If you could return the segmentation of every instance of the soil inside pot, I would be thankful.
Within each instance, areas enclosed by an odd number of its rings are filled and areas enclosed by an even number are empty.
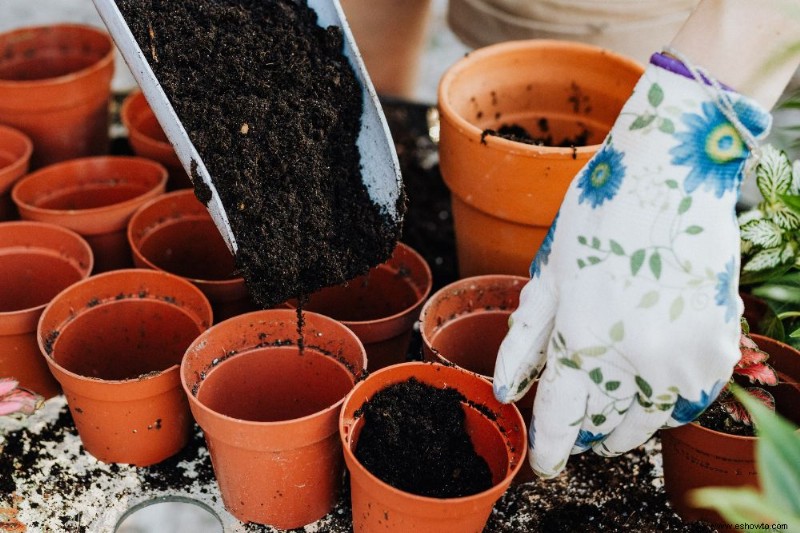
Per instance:
[[[376,393],[358,412],[366,418],[355,449],[356,458],[375,476],[398,489],[423,496],[445,498],[460,497],[478,493],[492,487],[492,474],[486,461],[476,453],[465,427],[465,416],[462,405],[466,400],[460,392],[450,388],[440,389],[412,379],[392,385]]]
[[[731,435],[738,436],[756,436],[753,426],[734,421],[721,405],[715,400],[697,420],[698,423],[705,428]]]
[[[388,259],[399,236],[400,226],[373,202],[362,182],[357,144],[362,108],[362,90],[347,59],[342,55],[343,39],[340,27],[319,28],[316,13],[300,0],[117,0],[117,3],[211,175],[223,203],[239,247],[236,262],[255,302],[265,308],[326,286],[339,284]],[[201,201],[209,199],[196,180],[196,194]]]
[[[517,123],[507,124],[503,124],[496,130],[487,128],[483,131],[481,136],[482,140],[487,136],[496,136],[513,141],[528,144],[551,147],[581,147],[589,145],[590,130],[584,125],[578,124],[579,129],[578,133],[568,137],[564,137],[557,141],[554,137],[550,127],[550,122],[546,117],[542,117],[537,121],[536,125],[539,132],[537,135],[530,133],[528,129]]]

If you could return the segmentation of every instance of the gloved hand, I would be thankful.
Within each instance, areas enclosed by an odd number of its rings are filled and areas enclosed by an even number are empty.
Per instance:
[[[617,455],[643,443],[660,427],[690,422],[718,395],[739,357],[740,315],[743,307],[738,294],[740,243],[735,209],[743,166],[750,152],[745,142],[766,135],[771,117],[753,101],[726,90],[735,127],[710,97],[714,90],[693,79],[650,64],[599,151],[573,180],[549,233],[531,266],[531,279],[522,292],[518,309],[511,316],[510,329],[500,348],[494,376],[495,396],[506,403],[522,397],[542,371],[530,427],[530,462],[541,477],[552,477],[562,470],[570,454],[592,449],[603,456]]]

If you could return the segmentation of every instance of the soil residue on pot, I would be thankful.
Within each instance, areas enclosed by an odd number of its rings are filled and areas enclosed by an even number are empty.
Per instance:
[[[504,124],[500,126],[498,130],[488,129],[484,129],[481,134],[481,142],[484,143],[487,136],[495,136],[516,142],[540,146],[570,148],[583,147],[588,145],[589,139],[591,132],[582,124],[578,124],[580,131],[575,135],[556,141],[550,131],[548,120],[544,117],[537,121],[537,126],[539,130],[539,134],[535,135],[531,133],[524,127],[518,124]]]
[[[356,142],[360,129],[363,90],[343,53],[343,37],[340,27],[319,28],[316,13],[303,2],[284,0],[117,0],[117,3],[211,175],[225,209],[237,241],[236,271],[245,278],[252,298],[261,307],[270,307],[298,294],[308,294],[321,287],[343,283],[388,259],[397,241],[401,226],[372,201],[361,179],[361,161]],[[404,211],[402,194],[397,210]]]
[[[364,426],[359,436],[355,452],[356,458],[375,476],[398,489],[422,496],[445,498],[462,497],[482,492],[492,486],[492,474],[485,460],[476,453],[465,427],[465,417],[462,405],[466,400],[459,391],[449,388],[440,389],[411,378],[406,381],[389,386],[375,394],[356,414],[365,417]]]

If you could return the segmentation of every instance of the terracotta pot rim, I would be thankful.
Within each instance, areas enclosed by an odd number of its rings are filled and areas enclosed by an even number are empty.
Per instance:
[[[63,290],[51,300],[44,309],[39,319],[36,330],[37,344],[47,363],[65,375],[75,380],[94,383],[101,386],[108,385],[132,384],[157,380],[180,370],[180,364],[176,363],[162,370],[150,372],[146,374],[120,380],[111,380],[81,375],[65,368],[53,358],[52,353],[45,350],[45,332],[43,326],[48,317],[48,313],[51,307],[66,295],[87,285],[95,284],[99,280],[114,277],[126,277],[134,275],[139,278],[157,276],[169,278],[171,282],[182,286],[182,290],[191,292],[207,305],[208,316],[201,316],[195,313],[190,309],[154,298],[126,300],[130,302],[136,302],[159,303],[170,306],[189,317],[203,333],[204,322],[210,323],[213,319],[210,305],[202,291],[190,282],[172,274],[145,269],[119,269],[93,275],[76,282]],[[71,309],[71,315],[57,325],[57,331],[61,330],[75,318],[94,307],[85,305],[79,309]],[[112,305],[117,302],[108,302],[107,305]]]
[[[94,267],[94,254],[89,244],[76,232],[68,228],[50,223],[34,221],[17,220],[13,221],[2,222],[2,227],[7,229],[12,228],[40,228],[50,231],[62,233],[66,237],[71,239],[82,247],[86,253],[88,261],[81,270],[81,280],[87,279]],[[13,317],[15,318],[27,315],[34,315],[42,312],[48,304],[47,302],[40,305],[17,310],[0,312],[0,321],[4,321]],[[61,257],[57,250],[41,246],[31,246],[25,248],[31,250],[44,250],[48,252],[52,252],[54,256]],[[0,255],[3,255],[3,248],[0,248]]]
[[[137,137],[140,141],[151,145],[159,149],[171,151],[173,148],[169,142],[160,140],[143,133],[133,121],[134,117],[131,113],[131,107],[139,99],[147,100],[140,89],[134,89],[124,100],[120,109],[120,117],[123,124],[127,129],[129,133],[129,137]],[[136,118],[141,115],[135,115]]]
[[[139,244],[145,236],[173,218],[167,218],[149,225],[143,230],[141,237],[137,238],[133,233],[133,226],[147,209],[156,204],[185,196],[195,197],[193,189],[182,189],[161,194],[147,201],[136,210],[127,224],[126,235],[133,254],[151,269],[172,274],[154,263],[145,255],[141,252]],[[233,285],[242,285],[246,282],[241,275],[224,279],[208,279],[179,276],[203,287],[227,287]],[[186,215],[179,220],[202,220],[198,215]]]
[[[41,215],[78,217],[95,215],[106,212],[135,206],[141,203],[143,198],[151,197],[155,189],[164,190],[168,177],[168,172],[163,165],[153,160],[136,156],[93,156],[77,158],[48,165],[29,174],[18,181],[12,190],[12,200],[29,212]],[[19,189],[23,189],[25,185],[57,172],[67,167],[84,165],[94,161],[100,163],[104,162],[116,164],[148,166],[155,170],[159,170],[160,178],[151,188],[132,198],[111,204],[97,207],[82,209],[52,209],[40,207],[20,197]],[[83,183],[86,178],[82,177],[80,182]]]
[[[481,492],[467,496],[451,498],[441,498],[417,495],[394,487],[378,478],[358,461],[349,445],[350,433],[345,436],[345,427],[353,427],[356,423],[348,424],[345,418],[345,409],[343,408],[339,416],[339,433],[344,454],[348,460],[353,462],[361,467],[361,471],[369,479],[383,490],[393,493],[400,493],[403,497],[416,503],[428,504],[433,503],[464,503],[483,500],[493,492],[498,492],[499,488],[509,484],[521,468],[526,456],[525,452],[521,453],[519,460],[513,467],[510,463],[506,474],[502,480]],[[396,371],[400,369],[427,366],[437,366],[469,376],[473,379],[478,379],[487,383],[490,388],[490,383],[479,375],[456,366],[442,365],[441,363],[413,361],[393,365],[378,370],[369,374],[367,378],[357,383],[344,399],[349,402],[359,389],[369,378],[373,376]],[[521,428],[526,428],[525,423],[516,406],[513,411]],[[523,435],[523,447],[527,447],[526,431],[524,429],[519,432]]]
[[[0,137],[12,138],[16,142],[22,143],[23,147],[23,153],[12,153],[16,159],[7,165],[0,167],[0,180],[5,179],[6,177],[19,178],[23,176],[27,168],[33,152],[33,143],[29,136],[18,129],[13,127],[0,124]],[[13,186],[13,181],[6,186],[0,181],[0,194],[4,194]]]
[[[206,415],[222,421],[232,423],[249,428],[273,428],[297,425],[302,425],[312,420],[323,417],[342,407],[347,395],[328,407],[301,417],[277,421],[256,421],[241,419],[229,416],[212,409],[199,400],[192,389],[199,382],[194,379],[191,385],[187,382],[185,366],[187,358],[185,354],[180,366],[180,379],[183,389],[191,404],[202,411]],[[255,319],[259,316],[268,315],[286,316],[287,318],[296,317],[296,311],[292,309],[265,309],[237,315],[214,325],[201,333],[187,348],[186,354],[204,343],[207,337],[231,324]],[[341,323],[325,315],[317,313],[304,311],[303,314],[323,321],[340,325],[340,334],[349,337],[362,348],[361,353],[363,360],[363,366],[360,370],[362,375],[367,365],[367,357],[363,345],[355,333]],[[273,348],[284,348],[298,346],[294,343],[289,345],[270,347],[262,347],[252,346],[245,350],[240,350],[231,358],[257,350]],[[353,375],[349,368],[345,367],[353,379],[355,384],[348,394],[359,384],[359,376]],[[317,350],[313,344],[307,343],[304,347]]]
[[[508,41],[489,45],[469,52],[455,63],[443,74],[438,87],[438,103],[442,120],[449,120],[463,133],[471,137],[480,138],[482,130],[457,113],[450,103],[447,95],[454,80],[462,70],[477,61],[509,53],[532,50],[550,50],[554,53],[566,51],[577,52],[610,58],[614,61],[641,72],[642,66],[633,59],[598,46],[579,42],[548,39],[525,39]],[[530,157],[557,159],[573,158],[576,154],[580,158],[588,158],[596,152],[602,143],[572,148],[555,147],[526,144],[495,136],[486,136],[482,142],[494,144],[515,155],[526,155]]]
[[[79,78],[87,76],[106,68],[114,61],[115,51],[113,41],[108,33],[92,26],[72,23],[58,23],[24,27],[7,32],[1,35],[9,36],[26,33],[63,30],[80,30],[86,33],[92,33],[106,39],[108,43],[108,51],[97,61],[85,68],[58,76],[33,80],[10,80],[0,78],[0,86],[12,87],[16,89],[35,88],[45,85],[68,84]]]

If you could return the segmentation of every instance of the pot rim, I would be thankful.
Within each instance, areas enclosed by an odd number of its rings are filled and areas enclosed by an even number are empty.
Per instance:
[[[21,177],[26,173],[33,150],[33,143],[29,136],[20,130],[10,126],[0,124],[0,136],[13,139],[13,141],[21,143],[23,147],[23,153],[13,152],[12,155],[15,159],[8,164],[0,167],[0,194],[6,194],[16,180]],[[2,181],[8,178],[13,180],[4,186]]]
[[[140,130],[134,119],[143,115],[141,114],[133,115],[131,108],[141,100],[147,105],[149,105],[143,92],[139,88],[135,89],[124,99],[120,109],[120,118],[123,124],[128,130],[130,137],[136,136],[140,141],[148,144],[155,148],[162,150],[168,153],[174,152],[173,146],[167,141],[163,141],[146,134]],[[153,117],[157,119],[153,113]]]
[[[346,419],[344,405],[339,415],[339,433],[343,451],[347,461],[351,461],[360,466],[360,471],[383,490],[393,493],[400,493],[406,499],[422,504],[443,503],[460,504],[483,500],[493,492],[497,492],[500,487],[510,484],[512,479],[516,476],[526,459],[526,451],[528,447],[526,425],[518,408],[512,404],[500,404],[513,408],[513,421],[519,424],[522,451],[516,464],[512,464],[509,456],[507,473],[500,482],[494,483],[488,489],[472,495],[452,498],[441,498],[417,495],[394,487],[372,474],[356,457],[349,444],[353,429],[359,419],[354,418]],[[404,369],[410,369],[423,366],[434,366],[439,367],[446,372],[457,372],[473,379],[482,381],[491,389],[491,384],[479,375],[456,366],[441,365],[441,363],[414,361],[392,365],[378,370],[370,374],[363,380],[357,383],[344,399],[347,404],[360,388],[373,376]],[[507,443],[507,452],[511,455],[511,446],[503,433],[503,438]],[[490,420],[498,429],[503,428],[497,422]],[[481,413],[483,417],[489,419]]]
[[[85,77],[108,68],[110,63],[114,63],[115,49],[113,41],[108,33],[98,28],[86,24],[68,23],[56,23],[24,27],[1,33],[0,38],[12,38],[29,33],[39,34],[47,32],[64,30],[79,31],[89,34],[90,33],[103,38],[108,42],[108,51],[98,60],[84,68],[58,76],[33,80],[12,80],[0,78],[0,87],[7,87],[16,89],[37,88],[44,85],[67,84],[78,78]]]
[[[236,322],[259,320],[258,316],[296,317],[296,310],[276,308],[255,311],[235,316],[214,325],[202,332],[187,348],[180,365],[180,377],[181,385],[191,405],[199,409],[207,416],[229,423],[233,423],[248,428],[274,428],[295,425],[302,425],[312,420],[325,416],[333,411],[341,408],[346,398],[359,383],[367,368],[367,355],[362,343],[354,332],[339,322],[325,315],[308,311],[302,311],[305,316],[340,326],[339,333],[349,338],[359,346],[363,364],[358,375],[353,375],[352,371],[344,365],[354,382],[353,387],[341,398],[333,404],[323,409],[301,417],[276,421],[257,421],[241,419],[229,416],[212,409],[199,400],[192,388],[203,380],[195,380],[190,384],[186,378],[187,355],[191,351],[202,347],[208,337]],[[252,346],[247,349],[238,351],[233,357],[242,354],[246,354],[258,349],[271,348]],[[304,346],[328,356],[314,345],[307,342]],[[284,346],[276,346],[275,348],[297,347],[296,343]]]
[[[501,55],[526,51],[538,51],[549,50],[551,54],[566,51],[579,52],[610,59],[633,70],[641,71],[642,67],[638,62],[626,56],[598,46],[578,42],[549,39],[526,39],[508,41],[485,46],[469,52],[455,63],[445,72],[440,80],[437,93],[438,97],[438,106],[442,120],[448,120],[454,123],[458,130],[468,136],[478,138],[482,136],[482,130],[467,120],[455,110],[447,96],[453,83],[463,70],[472,66],[473,63]],[[587,158],[594,154],[602,143],[570,148],[543,146],[517,142],[497,136],[487,136],[481,141],[485,143],[495,143],[510,153],[538,157],[561,158]]]
[[[12,199],[17,205],[30,212],[40,215],[77,217],[94,215],[111,211],[135,207],[144,199],[153,195],[155,191],[165,188],[168,177],[168,171],[163,165],[153,160],[137,156],[119,156],[107,155],[105,156],[91,156],[72,159],[45,166],[25,176],[16,183],[12,190]],[[81,209],[59,209],[43,208],[20,197],[20,191],[39,180],[48,179],[52,175],[58,176],[60,171],[66,168],[83,166],[93,163],[100,165],[122,166],[135,165],[142,167],[149,167],[160,174],[159,178],[150,188],[134,197],[123,201],[97,207]],[[91,183],[92,181],[89,176],[82,176],[76,183]],[[107,179],[113,179],[112,175]]]

